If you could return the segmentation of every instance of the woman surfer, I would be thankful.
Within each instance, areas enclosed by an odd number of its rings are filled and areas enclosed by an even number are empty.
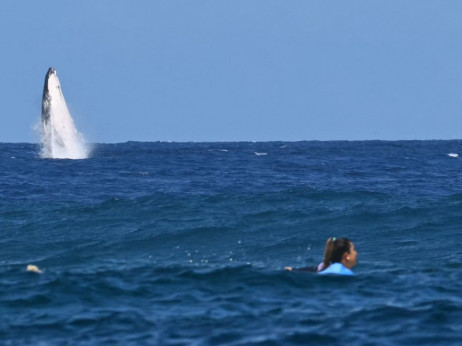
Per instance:
[[[328,239],[325,246],[323,261],[316,267],[307,267],[301,268],[285,267],[285,270],[294,271],[302,271],[317,272],[321,274],[353,275],[351,268],[356,265],[357,257],[357,253],[352,242],[346,238],[337,238],[333,237]]]

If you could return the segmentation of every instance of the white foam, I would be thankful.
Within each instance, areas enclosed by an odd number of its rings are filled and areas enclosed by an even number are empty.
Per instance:
[[[42,136],[41,143],[42,145],[41,158],[67,159],[83,159],[88,158],[89,153],[89,149],[82,135],[77,131],[63,95],[60,83],[56,73],[51,73],[48,80],[49,100],[49,107],[50,119],[46,123],[42,122]]]
[[[254,154],[258,156],[264,156],[268,154],[265,152],[255,152]]]
[[[448,156],[453,158],[457,158],[460,156],[456,153],[449,153]]]

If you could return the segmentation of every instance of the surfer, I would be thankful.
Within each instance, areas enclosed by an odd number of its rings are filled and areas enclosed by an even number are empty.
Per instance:
[[[346,238],[339,238],[331,237],[326,242],[324,253],[323,260],[317,267],[307,267],[301,268],[285,267],[285,270],[294,271],[301,271],[316,272],[320,274],[354,275],[350,268],[355,266],[357,262],[357,253],[352,242]]]
[[[330,258],[330,265],[325,269],[318,273],[322,275],[328,274],[341,275],[355,275],[351,269],[356,265],[357,261],[357,252],[355,249],[353,242],[346,238],[333,238],[329,238],[328,243],[331,242],[332,248]]]

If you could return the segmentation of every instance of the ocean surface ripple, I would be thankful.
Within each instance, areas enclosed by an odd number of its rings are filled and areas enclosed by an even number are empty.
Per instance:
[[[462,212],[462,160],[455,155],[462,147],[462,141],[340,141],[332,142],[143,143],[95,144],[90,158],[83,160],[56,160],[40,158],[37,144],[0,144],[0,242],[2,250],[0,271],[1,345],[60,344],[258,345],[355,344],[459,345],[462,338],[462,236],[459,223]],[[331,236],[352,238],[359,253],[354,277],[322,277],[312,274],[283,271],[284,266],[312,266],[321,261],[325,240]],[[25,271],[29,263],[43,270],[42,275]]]

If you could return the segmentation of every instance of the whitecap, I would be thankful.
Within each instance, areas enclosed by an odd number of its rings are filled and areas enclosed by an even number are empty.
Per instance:
[[[260,156],[264,156],[268,154],[265,152],[254,152],[255,155]]]
[[[448,156],[453,158],[457,158],[460,156],[456,153],[449,153]]]

